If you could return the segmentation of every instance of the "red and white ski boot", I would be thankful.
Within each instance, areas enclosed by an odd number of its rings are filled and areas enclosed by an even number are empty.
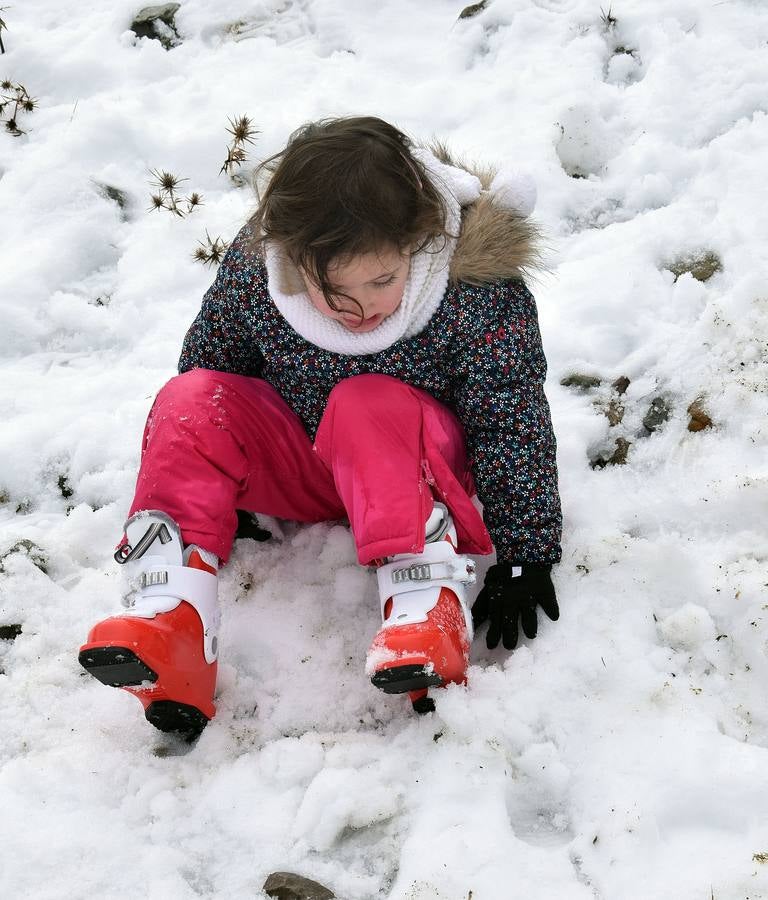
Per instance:
[[[421,713],[434,710],[434,702],[428,695],[428,688],[453,683],[465,683],[473,631],[472,619],[466,600],[466,585],[475,583],[475,566],[471,558],[456,553],[456,532],[450,513],[444,504],[436,503],[426,526],[426,544],[421,554],[398,554],[386,560],[377,571],[383,623],[367,654],[366,670],[375,686],[387,693],[409,693],[414,709]]]
[[[103,620],[93,627],[79,653],[80,664],[102,683],[129,691],[142,702],[147,720],[161,731],[176,732],[190,741],[195,739],[215,713],[213,699],[217,670],[217,648],[220,613],[217,600],[217,558],[195,546],[183,548],[179,526],[162,511],[138,512],[126,522],[126,541],[114,555],[118,563],[130,563],[138,579],[138,590],[123,613]]]

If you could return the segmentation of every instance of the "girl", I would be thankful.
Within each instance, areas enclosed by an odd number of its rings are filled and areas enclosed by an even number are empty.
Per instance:
[[[217,569],[229,556],[239,508],[306,522],[348,518],[361,564],[377,566],[383,623],[367,655],[367,671],[374,685],[387,693],[408,692],[418,712],[434,708],[427,688],[465,680],[474,625],[490,619],[486,645],[515,648],[519,622],[529,639],[537,633],[537,604],[554,621],[559,613],[549,570],[560,558],[561,522],[554,439],[543,383],[546,369],[534,301],[522,278],[536,260],[529,188],[488,170],[477,173],[453,164],[444,148],[416,148],[402,132],[376,117],[320,120],[295,131],[285,149],[261,166],[270,176],[255,213],[235,238],[184,341],[178,375],[160,391],[148,419],[135,497],[116,559],[136,569],[139,587],[129,609],[94,626],[79,660],[99,681],[134,692],[153,726],[194,738],[214,714],[218,624]],[[468,553],[490,554],[498,555],[469,614],[464,590],[476,577]],[[476,492],[484,507],[482,518],[471,499]]]

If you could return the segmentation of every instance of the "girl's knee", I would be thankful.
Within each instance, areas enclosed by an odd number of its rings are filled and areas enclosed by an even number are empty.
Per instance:
[[[210,422],[214,425],[227,428],[262,416],[273,416],[279,419],[284,412],[285,403],[275,389],[265,381],[256,378],[200,368],[195,368],[170,379],[157,395],[150,418],[170,417],[187,426]]]
[[[391,376],[379,374],[363,374],[344,379],[333,388],[329,396],[328,405],[363,411],[383,411],[389,407],[394,407],[413,401],[413,388],[398,379]]]
[[[182,398],[188,401],[200,398],[209,398],[221,383],[221,373],[201,368],[196,368],[183,373],[172,378],[162,387],[157,396],[158,400],[175,400]]]
[[[157,402],[175,406],[193,406],[197,407],[214,405],[222,408],[242,403],[257,402],[276,393],[272,387],[262,380],[239,375],[201,368],[195,368],[170,379],[158,393]]]
[[[210,423],[225,427],[229,423],[231,402],[226,380],[228,376],[224,373],[200,368],[188,371],[172,378],[162,387],[156,397],[147,423],[154,428],[159,420],[169,420],[197,427]]]

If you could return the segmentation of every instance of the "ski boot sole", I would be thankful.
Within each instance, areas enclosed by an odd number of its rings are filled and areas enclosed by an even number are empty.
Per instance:
[[[433,671],[428,670],[425,666],[417,664],[400,665],[377,670],[371,678],[372,684],[379,689],[388,694],[397,694],[420,690],[444,684],[441,676]]]
[[[145,716],[148,722],[162,732],[176,733],[185,741],[190,743],[197,739],[209,721],[201,711],[193,706],[170,700],[159,700],[151,703],[145,710]]]
[[[428,696],[423,696],[412,699],[412,707],[415,713],[419,715],[424,715],[435,711],[436,707],[434,699]]]
[[[148,682],[153,684],[157,682],[159,676],[128,648],[116,646],[104,646],[81,651],[78,657],[80,663],[87,672],[105,685],[117,688],[134,688]],[[180,738],[188,742],[194,741],[202,732],[209,720],[197,707],[172,700],[155,700],[145,707],[145,716],[148,722],[162,732],[178,734]]]
[[[80,651],[78,658],[80,664],[94,677],[107,686],[120,687],[137,686],[147,681],[153,683],[157,681],[158,675],[128,648],[116,646],[106,646]]]

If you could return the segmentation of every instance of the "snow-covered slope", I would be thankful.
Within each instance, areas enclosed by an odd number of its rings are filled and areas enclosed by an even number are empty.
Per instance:
[[[458,20],[461,4],[440,0],[342,3],[338,0],[185,0],[175,18],[182,42],[171,50],[127,30],[140,4],[37,0],[5,7],[0,77],[25,85],[40,107],[17,118],[24,136],[0,133],[0,625],[23,627],[16,640],[0,640],[0,867],[3,896],[31,898],[254,898],[273,869],[293,870],[315,878],[349,900],[507,900],[754,900],[768,898],[768,534],[768,366],[768,222],[764,190],[768,127],[768,14],[759,0],[627,0],[602,11],[595,0],[493,0],[475,17]],[[516,165],[535,176],[553,272],[534,285],[548,358],[565,515],[564,558],[555,575],[563,615],[511,654],[476,645],[469,687],[442,692],[434,714],[415,719],[404,700],[379,695],[363,675],[363,655],[378,622],[374,577],[356,564],[348,529],[270,521],[274,542],[240,541],[223,576],[224,628],[217,717],[188,754],[147,725],[134,698],[103,687],[80,670],[75,654],[91,623],[117,609],[121,586],[111,556],[132,491],[143,423],[154,393],[173,372],[180,341],[213,274],[190,258],[205,233],[230,239],[253,207],[253,195],[221,174],[228,116],[248,114],[259,129],[252,160],[277,151],[297,124],[326,115],[371,113],[391,120],[416,137],[440,136],[468,156]],[[170,169],[203,195],[204,205],[183,219],[150,208],[149,168]],[[714,424],[690,432],[688,407],[696,399]],[[631,442],[625,465],[590,465],[613,456],[618,438]],[[642,422],[654,400],[669,417],[650,434]],[[600,377],[590,389],[560,385],[573,373]],[[125,209],[109,198],[104,184],[125,192]],[[610,385],[623,375],[630,381],[623,395]]]

